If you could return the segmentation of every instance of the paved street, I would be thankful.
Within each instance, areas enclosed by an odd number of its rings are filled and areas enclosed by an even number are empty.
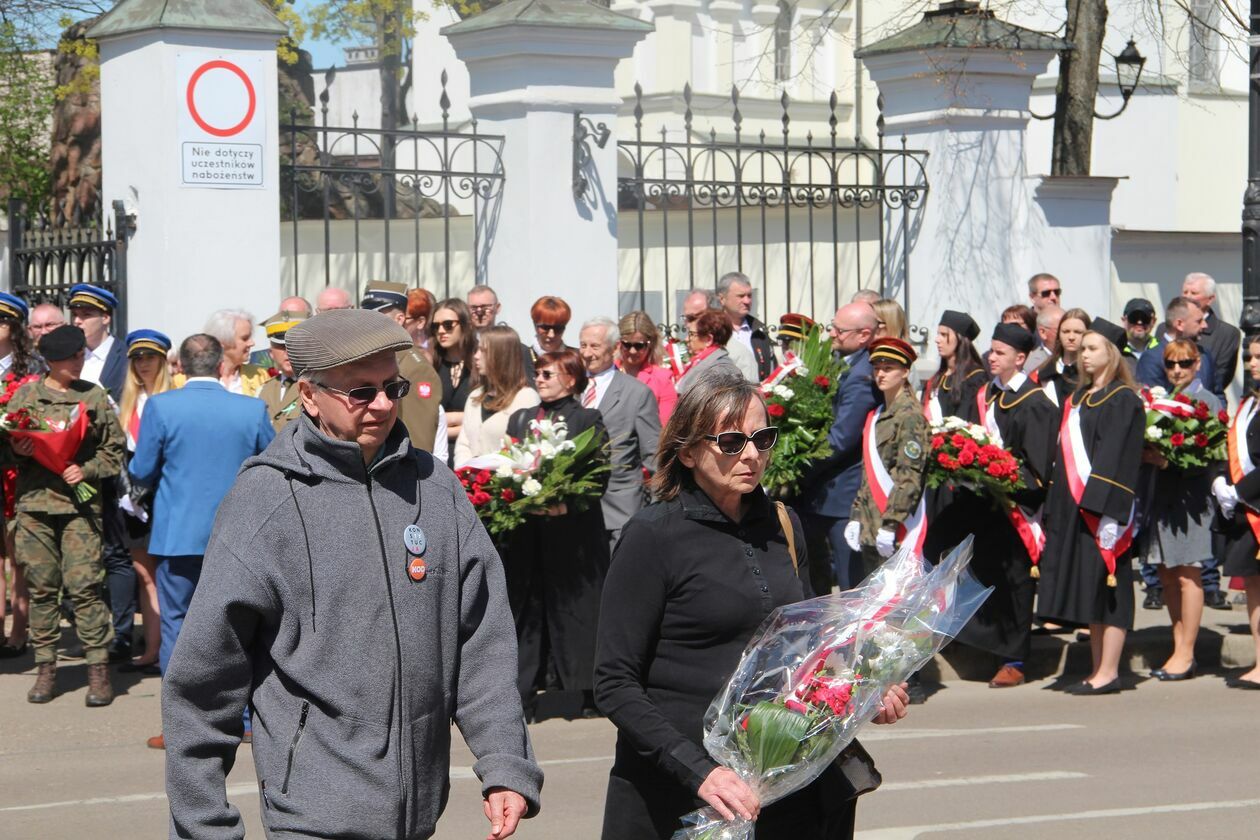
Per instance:
[[[1225,689],[1219,674],[1179,685],[1132,678],[1137,690],[1097,699],[1066,696],[1049,680],[997,693],[978,683],[951,682],[898,726],[873,729],[864,740],[885,776],[883,789],[865,798],[859,810],[859,840],[997,840],[1001,838],[1154,838],[1254,839],[1260,825],[1258,694]],[[67,664],[60,672],[67,692],[43,708],[24,702],[30,660],[0,665],[0,835],[5,838],[158,837],[163,833],[162,754],[144,748],[144,739],[158,730],[158,679],[119,682],[122,695],[108,710],[85,709],[83,664]],[[543,813],[520,831],[520,838],[580,840],[597,837],[614,734],[608,722],[549,720],[532,727],[537,752],[547,772]],[[454,754],[450,805],[437,836],[443,840],[485,837],[485,825],[470,756],[460,744]],[[244,746],[229,782],[230,795],[246,815],[250,836],[261,837],[250,750]]]

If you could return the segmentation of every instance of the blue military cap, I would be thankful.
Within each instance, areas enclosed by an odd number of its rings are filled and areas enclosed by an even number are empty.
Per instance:
[[[29,314],[29,308],[26,302],[14,295],[8,293],[0,292],[0,317],[11,317],[21,322],[25,322]]]
[[[69,307],[85,306],[95,308],[110,314],[117,308],[118,301],[115,295],[106,289],[89,284],[81,283],[73,286],[70,291]]]
[[[408,303],[407,291],[408,287],[402,283],[392,283],[377,281],[367,284],[361,306],[365,310],[382,311],[395,308],[405,310]]]
[[[146,352],[157,353],[164,356],[168,353],[172,345],[171,339],[159,331],[148,329],[141,329],[130,332],[126,337],[127,355],[133,357]]]

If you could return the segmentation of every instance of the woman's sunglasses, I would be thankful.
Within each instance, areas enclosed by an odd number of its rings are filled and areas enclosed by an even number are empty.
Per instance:
[[[637,342],[622,340],[620,343],[623,349],[627,350],[642,351],[648,348],[649,344],[646,342]]]
[[[557,372],[550,370],[535,370],[535,379],[541,379],[545,381],[549,381],[558,376]]]
[[[345,391],[321,384],[316,385],[321,389],[346,396],[350,404],[354,406],[364,406],[372,403],[379,392],[384,391],[386,397],[392,401],[397,401],[406,396],[409,392],[411,384],[409,380],[403,379],[388,383],[382,388],[368,386],[358,387]]]
[[[448,320],[434,322],[435,331],[453,332],[457,326],[460,326],[460,321],[456,319]]]
[[[774,447],[778,439],[779,431],[777,427],[766,427],[756,431],[750,435],[739,432],[725,432],[714,435],[703,435],[704,439],[717,442],[718,450],[724,454],[732,456],[741,454],[750,440],[757,450],[764,452]]]
[[[1193,359],[1183,359],[1179,360],[1165,360],[1164,365],[1166,369],[1171,370],[1175,368],[1180,368],[1184,370],[1187,370],[1193,367],[1197,360]]]
[[[541,334],[550,332],[559,335],[564,333],[566,326],[565,324],[547,324],[535,323],[535,328],[537,332]]]

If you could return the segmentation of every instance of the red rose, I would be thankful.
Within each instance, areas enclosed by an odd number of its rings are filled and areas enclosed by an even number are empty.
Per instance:
[[[1195,435],[1194,442],[1196,447],[1205,449],[1209,442],[1207,434],[1199,433]]]
[[[950,439],[950,441],[954,447],[960,448],[965,444],[967,439],[962,435],[958,433],[954,433]]]
[[[1206,420],[1208,417],[1210,412],[1206,403],[1200,401],[1195,406],[1195,416],[1201,420]]]
[[[477,484],[484,484],[490,481],[492,477],[491,472],[483,469],[478,472],[475,480]]]
[[[1183,445],[1185,441],[1185,434],[1178,432],[1170,436],[1170,444],[1174,447],[1179,447]]]
[[[1183,393],[1179,393],[1174,395],[1173,399],[1178,402],[1189,405],[1193,402],[1188,396]]]
[[[767,413],[770,417],[777,418],[785,416],[786,410],[783,405],[776,403],[771,403],[767,405]]]
[[[938,449],[942,448],[945,442],[945,437],[939,434],[934,436],[931,441],[931,445],[933,449]]]
[[[1224,424],[1228,424],[1229,420],[1229,416],[1226,410],[1221,409],[1218,413],[1217,418],[1220,422]]]
[[[830,387],[830,379],[822,374],[814,378],[813,383],[821,388],[826,389]]]
[[[269,378],[274,378],[278,376],[279,372],[277,368],[273,367],[269,367],[267,370],[267,374]]]
[[[996,463],[991,463],[985,472],[993,477],[1001,477],[1005,470],[1002,464]]]
[[[487,493],[481,490],[477,490],[472,497],[472,503],[476,506],[481,506],[491,501],[491,496]]]
[[[515,492],[510,488],[504,488],[501,494],[501,499],[505,502],[510,503],[514,501],[516,497]]]
[[[959,464],[963,466],[971,466],[975,460],[975,456],[974,452],[964,449],[958,458]]]

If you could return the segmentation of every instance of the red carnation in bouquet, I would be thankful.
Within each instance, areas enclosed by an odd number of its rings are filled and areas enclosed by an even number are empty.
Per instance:
[[[1225,411],[1212,412],[1206,402],[1193,399],[1183,393],[1168,395],[1163,388],[1149,388],[1141,392],[1146,411],[1145,443],[1148,448],[1158,454],[1167,465],[1180,469],[1198,469],[1225,459],[1228,416]]]
[[[930,441],[932,457],[928,461],[927,485],[933,488],[945,485],[964,487],[993,498],[1005,508],[1011,505],[1010,494],[1024,487],[1017,459],[1008,451],[992,442],[984,428],[964,421],[956,417],[947,417],[942,424],[933,427]]]
[[[61,423],[38,417],[25,408],[4,415],[0,428],[12,438],[30,440],[34,447],[32,458],[42,466],[59,476],[74,462],[73,458],[82,444],[88,429],[88,415],[84,404],[80,403],[72,411],[68,421]],[[72,487],[76,499],[80,502],[86,501],[98,493],[87,481],[82,481]]]

